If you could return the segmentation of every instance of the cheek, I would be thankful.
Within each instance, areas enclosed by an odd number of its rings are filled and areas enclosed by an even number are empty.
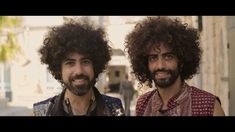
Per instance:
[[[62,71],[61,76],[63,81],[68,80],[67,78],[66,80],[66,75],[64,71]]]
[[[175,68],[180,68],[180,66],[178,62],[174,62],[173,65],[174,68],[177,69]]]
[[[86,71],[86,72],[88,75],[89,76],[91,77],[89,78],[94,78],[94,70],[92,68],[88,68]]]
[[[152,72],[154,69],[154,65],[152,63],[148,63],[148,70]]]
[[[70,74],[71,71],[66,69],[62,69],[61,73],[62,79],[66,81],[66,79],[67,81],[69,77],[71,73]]]
[[[167,68],[175,71],[179,71],[180,67],[177,63],[174,63],[170,65],[171,66]]]

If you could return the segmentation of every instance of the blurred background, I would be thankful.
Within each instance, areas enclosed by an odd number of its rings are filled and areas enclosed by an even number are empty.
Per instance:
[[[0,116],[33,116],[32,111],[33,103],[40,101],[60,93],[62,89],[60,85],[50,74],[47,70],[45,65],[41,65],[38,50],[41,45],[44,37],[50,27],[60,25],[72,18],[81,16],[0,16]],[[224,110],[227,116],[235,116],[235,63],[232,58],[235,56],[235,16],[170,16],[170,17],[179,17],[183,22],[187,22],[189,25],[199,29],[201,36],[201,46],[203,50],[203,54],[199,73],[187,83],[217,95],[220,99]],[[109,63],[107,70],[99,76],[99,80],[96,85],[101,93],[121,98],[118,92],[120,80],[125,79],[125,73],[129,73],[129,75],[134,84],[135,89],[138,91],[133,98],[131,105],[131,115],[134,116],[136,99],[140,95],[150,90],[147,86],[139,87],[138,82],[131,73],[130,63],[126,53],[124,51],[124,43],[125,37],[133,28],[136,22],[148,16],[83,16],[82,17],[91,19],[95,24],[104,28],[107,33],[108,38],[113,51],[112,59]]]

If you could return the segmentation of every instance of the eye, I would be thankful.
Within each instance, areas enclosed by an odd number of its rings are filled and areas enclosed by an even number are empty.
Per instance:
[[[87,65],[92,63],[90,59],[84,59],[83,61],[82,59],[82,64],[83,64]]]
[[[148,56],[148,62],[152,62],[158,60],[158,55],[152,55]]]
[[[66,65],[73,65],[75,63],[72,61],[67,61],[63,63]]]
[[[175,56],[172,54],[166,54],[164,57],[165,60],[170,60],[174,59]]]

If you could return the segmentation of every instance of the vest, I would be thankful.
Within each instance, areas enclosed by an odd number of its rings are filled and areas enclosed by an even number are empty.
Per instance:
[[[188,87],[192,89],[191,96],[191,110],[192,116],[213,116],[214,108],[215,99],[219,97],[214,96],[214,95],[203,90],[199,89],[195,87]],[[139,98],[137,102],[136,109],[136,115],[139,116],[143,116],[144,113],[148,103],[151,98],[157,91],[157,89],[154,90],[149,92],[148,92],[141,96]]]

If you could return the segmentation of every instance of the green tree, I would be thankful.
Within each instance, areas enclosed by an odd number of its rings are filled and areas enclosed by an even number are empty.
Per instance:
[[[8,60],[14,59],[15,56],[18,52],[19,54],[21,50],[16,38],[16,29],[21,25],[21,21],[22,22],[20,17],[10,16],[0,16],[0,63],[3,62],[10,61]]]

